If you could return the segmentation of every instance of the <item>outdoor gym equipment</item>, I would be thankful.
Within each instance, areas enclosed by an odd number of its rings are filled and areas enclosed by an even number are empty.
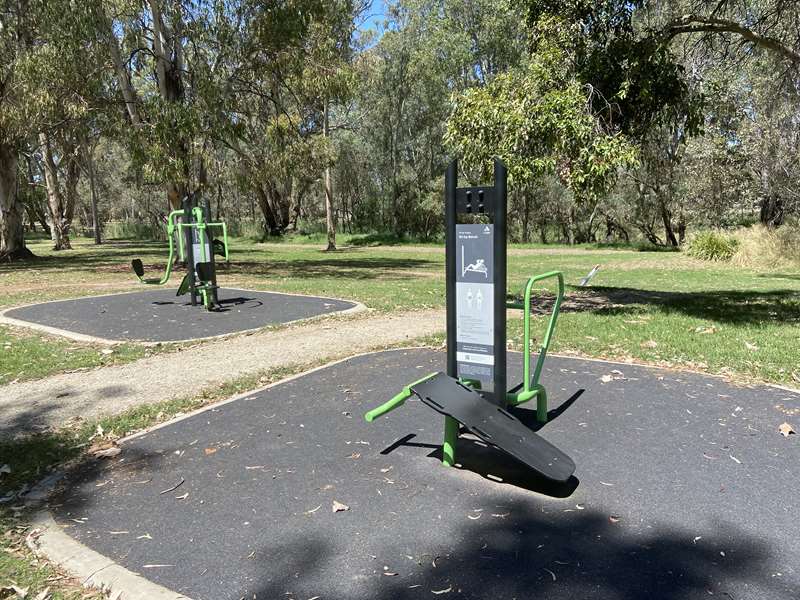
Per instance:
[[[548,348],[554,331],[564,294],[563,274],[556,271],[530,277],[520,298],[506,295],[506,217],[507,197],[506,168],[497,158],[494,165],[494,186],[457,188],[457,164],[454,160],[448,167],[445,185],[446,253],[447,374],[436,372],[408,385],[388,402],[366,413],[365,419],[370,422],[404,404],[414,394],[425,404],[445,416],[443,462],[450,467],[455,463],[455,451],[461,425],[484,441],[510,454],[547,478],[557,481],[568,481],[575,469],[575,464],[567,455],[532,431],[505,409],[536,399],[537,405],[536,418],[542,423],[547,421],[547,395],[540,378]],[[533,285],[550,277],[557,280],[557,295],[535,365],[532,360],[530,331]],[[506,392],[506,312],[507,308],[522,309],[524,322],[523,382]],[[466,224],[457,223],[458,214],[489,216],[491,220]]]
[[[227,229],[225,222],[210,222],[210,209],[207,202],[198,203],[193,195],[187,195],[183,200],[181,210],[174,210],[167,216],[167,235],[169,246],[169,256],[164,274],[159,278],[144,278],[144,265],[140,259],[132,260],[131,265],[140,282],[150,285],[164,285],[169,281],[175,261],[175,237],[178,241],[178,260],[192,266],[188,269],[177,290],[177,297],[190,293],[192,306],[197,306],[199,299],[208,311],[218,308],[215,255],[224,256],[226,263],[229,259]],[[222,240],[215,238],[211,230],[214,227],[222,229]]]

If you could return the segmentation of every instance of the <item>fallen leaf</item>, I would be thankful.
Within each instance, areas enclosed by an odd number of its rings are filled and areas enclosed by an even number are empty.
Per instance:
[[[617,523],[622,519],[618,516],[614,515],[610,515],[609,517],[609,521],[612,523]]]
[[[652,349],[656,348],[658,345],[657,341],[651,340],[647,340],[649,341],[642,342],[640,345],[641,348],[645,348]]]
[[[750,342],[745,341],[745,345],[748,350],[753,351],[758,351],[759,349],[759,347],[757,345],[749,343]]]
[[[343,511],[347,511],[351,508],[349,506],[334,500],[332,504],[332,512],[335,512],[334,513]]]
[[[783,422],[779,427],[779,432],[785,437],[789,437],[789,435],[796,434],[796,432],[792,426],[792,425],[787,422]]]
[[[707,327],[700,326],[694,329],[695,333],[698,333],[704,335],[710,334],[714,334],[716,332],[716,328],[714,326],[708,327]]]
[[[97,450],[92,453],[95,458],[111,458],[116,456],[121,453],[121,449],[116,446],[113,446]]]
[[[11,598],[5,594],[11,593],[16,594],[17,598],[26,599],[28,591],[27,588],[21,588],[15,585],[11,585],[0,588],[0,597],[5,598]]]
[[[448,586],[448,588],[440,590],[431,590],[432,594],[439,595],[451,592],[452,590],[452,586]]]
[[[217,452],[217,448],[209,447],[204,450],[205,455],[211,455]]]

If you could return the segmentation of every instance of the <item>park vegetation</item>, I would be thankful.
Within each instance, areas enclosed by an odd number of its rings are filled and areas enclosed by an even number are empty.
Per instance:
[[[24,240],[46,232],[56,250],[69,250],[71,236],[156,238],[167,210],[189,193],[202,195],[237,234],[262,238],[319,232],[334,250],[337,232],[374,234],[381,239],[435,240],[441,233],[441,176],[452,157],[460,157],[465,179],[485,179],[493,156],[504,158],[510,173],[509,229],[515,242],[643,243],[677,248],[699,233],[691,247],[694,255],[728,260],[759,245],[738,243],[721,230],[757,224],[749,238],[786,239],[800,211],[800,12],[793,0],[522,0],[395,0],[384,4],[367,0],[0,0],[0,260],[34,259]]]

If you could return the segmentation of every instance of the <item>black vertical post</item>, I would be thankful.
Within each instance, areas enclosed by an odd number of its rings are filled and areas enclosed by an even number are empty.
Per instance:
[[[212,297],[212,304],[215,306],[219,306],[217,290],[217,284],[216,269],[214,251],[214,237],[210,229],[207,224],[211,221],[211,217],[210,202],[204,198],[203,201],[203,212],[206,225],[205,234],[206,232],[206,238],[205,243],[207,243],[209,254],[209,258],[208,260],[211,266],[211,282],[213,286],[211,291]]]
[[[498,158],[494,159],[494,179],[495,197],[493,221],[494,227],[494,350],[495,357],[493,394],[496,404],[502,407],[506,407],[506,306],[507,250],[506,246],[507,236],[506,228],[507,210],[507,176],[505,164]]]
[[[457,325],[456,314],[457,308],[456,295],[456,220],[457,160],[452,160],[447,169],[445,179],[445,212],[446,246],[446,318],[447,340],[447,375],[454,378],[458,378],[457,365],[457,350],[456,331]]]
[[[186,195],[183,199],[182,204],[184,214],[182,222],[190,226],[183,228],[185,237],[186,265],[192,306],[197,306],[197,301],[194,259],[194,250],[195,228],[191,226],[193,223],[192,202],[190,195]]]

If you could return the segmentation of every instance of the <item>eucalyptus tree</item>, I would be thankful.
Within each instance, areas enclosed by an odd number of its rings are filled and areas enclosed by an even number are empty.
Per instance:
[[[76,128],[91,107],[90,99],[100,69],[91,66],[97,63],[91,40],[93,31],[91,14],[86,5],[62,0],[4,0],[0,5],[0,257],[7,259],[31,257],[24,243],[23,215],[18,193],[18,168],[20,153],[26,149],[43,155],[51,233],[56,249],[68,248],[78,171],[74,156]],[[59,165],[63,162],[63,187],[59,181]]]
[[[30,0],[4,0],[0,5],[0,260],[11,260],[31,257],[32,253],[24,245],[23,210],[18,198],[17,170],[20,149],[33,116],[28,108],[31,89],[26,80],[31,74],[27,66],[28,57],[38,32],[38,25],[33,4]]]
[[[518,61],[525,51],[521,14],[514,3],[483,0],[402,0],[389,5],[383,34],[376,44],[362,52],[358,66],[362,76],[361,91],[357,102],[360,119],[359,132],[372,160],[366,178],[375,184],[383,226],[398,234],[429,231],[440,218],[440,208],[435,199],[439,180],[449,158],[443,139],[453,92],[485,84]]]

